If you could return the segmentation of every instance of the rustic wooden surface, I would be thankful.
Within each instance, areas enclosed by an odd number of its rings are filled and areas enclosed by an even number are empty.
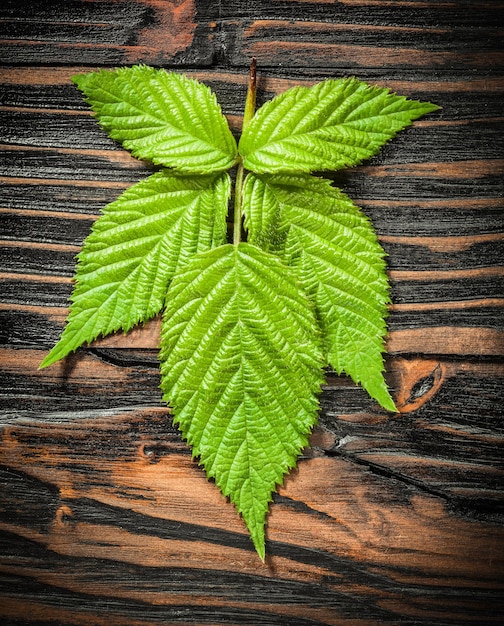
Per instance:
[[[213,3],[200,0],[4,0],[0,8],[0,113],[1,397],[0,620],[3,624],[138,625],[158,624],[343,625],[501,624],[504,550],[502,438],[504,224],[502,214],[504,56],[501,47],[502,2],[450,0],[222,0]],[[444,107],[404,132],[364,166],[334,175],[334,180],[369,213],[387,250],[393,289],[387,374],[400,410],[396,416],[383,412],[347,379],[328,373],[321,399],[320,424],[299,467],[278,494],[269,519],[267,563],[261,564],[235,511],[206,480],[173,427],[159,396],[156,358],[157,320],[130,335],[106,339],[45,371],[37,371],[38,364],[59,335],[66,312],[75,255],[101,207],[152,169],[135,160],[101,133],[69,78],[78,71],[141,62],[187,72],[212,86],[235,130],[239,131],[250,56],[258,59],[260,103],[290,86],[351,74]]]

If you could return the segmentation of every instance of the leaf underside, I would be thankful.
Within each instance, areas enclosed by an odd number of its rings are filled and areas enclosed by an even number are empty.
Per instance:
[[[178,176],[163,170],[130,187],[114,202],[105,207],[102,216],[97,220],[80,253],[75,277],[76,285],[71,298],[71,306],[66,326],[59,341],[43,361],[40,367],[45,367],[69,354],[83,344],[121,329],[126,332],[139,322],[144,322],[156,315],[162,308],[170,280],[194,254],[225,243],[227,227],[226,221],[230,182],[228,174],[192,177]]]
[[[194,257],[174,279],[169,289],[162,327],[160,358],[164,399],[174,407],[175,420],[209,477],[213,477],[224,495],[230,498],[244,518],[258,553],[264,559],[264,523],[272,493],[288,471],[294,466],[316,420],[318,406],[317,397],[323,378],[321,368],[323,363],[315,317],[309,302],[300,289],[292,272],[275,257],[246,242],[236,246],[226,245]]]
[[[239,143],[239,150],[244,159],[244,166],[255,173],[302,172],[333,170],[354,166],[377,153],[380,148],[398,132],[422,115],[439,108],[429,103],[414,101],[392,93],[386,89],[370,85],[354,78],[347,78],[338,80],[327,80],[310,87],[294,87],[269,101],[260,108],[244,130]]]
[[[235,164],[237,150],[235,141],[213,93],[207,86],[183,75],[141,65],[76,75],[73,80],[86,97],[101,125],[113,139],[117,140],[137,158],[144,159],[187,173],[206,173],[226,170]]]
[[[384,252],[377,240],[370,222],[345,194],[330,186],[329,181],[304,174],[296,175],[248,175],[244,189],[244,208],[250,241],[281,257],[285,263],[293,267],[302,285],[314,303],[323,335],[325,352],[328,361],[337,372],[348,374],[385,408],[394,412],[395,408],[383,377],[383,352],[389,287],[385,270]]]

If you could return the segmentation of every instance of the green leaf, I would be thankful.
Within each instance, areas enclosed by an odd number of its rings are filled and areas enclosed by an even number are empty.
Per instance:
[[[295,465],[298,454],[307,443],[310,431],[316,420],[318,406],[317,397],[323,379],[321,370],[322,360],[317,325],[310,303],[298,285],[292,271],[271,255],[246,242],[235,246],[229,244],[194,257],[174,279],[168,293],[162,328],[160,356],[164,399],[174,407],[175,418],[194,455],[200,459],[209,477],[213,477],[224,495],[229,496],[245,520],[258,553],[264,559],[264,526],[271,495],[287,471]]]
[[[309,172],[351,167],[372,156],[399,131],[424,114],[440,108],[429,103],[413,101],[351,78],[291,89],[264,105],[255,115],[256,69],[252,62],[241,139],[238,146],[209,87],[182,75],[142,66],[80,74],[72,78],[87,99],[103,129],[137,157],[168,168],[133,186],[104,210],[80,252],[68,320],[59,342],[41,363],[44,368],[93,339],[148,320],[164,308],[160,348],[161,384],[164,398],[174,409],[175,421],[208,474],[241,512],[260,557],[265,557],[265,522],[273,491],[296,462],[315,423],[324,364],[329,362],[338,373],[347,373],[387,409],[396,410],[383,376],[383,354],[389,289],[383,251],[368,220],[346,195]],[[225,244],[230,178],[224,171],[237,164],[232,245]],[[250,241],[240,244],[243,213]],[[245,168],[252,172],[243,183]]]
[[[354,78],[347,78],[338,80],[327,80],[310,87],[297,87],[290,89],[263,105],[256,113],[245,129],[239,143],[239,152],[244,157],[244,167],[256,173],[305,172],[338,169],[355,165],[377,153],[379,149],[398,132],[420,116],[440,108],[429,103],[412,101],[376,86],[371,86]]]
[[[94,225],[78,257],[75,286],[67,324],[59,341],[43,361],[40,367],[45,367],[62,358],[83,344],[121,329],[125,332],[137,323],[146,321],[161,311],[169,282],[175,273],[183,267],[193,255],[225,242],[227,209],[230,190],[230,179],[226,173],[215,176],[181,177],[166,171],[162,171],[129,188],[114,202],[105,207],[103,214]]]
[[[384,252],[377,240],[370,222],[347,196],[330,185],[329,181],[304,174],[296,175],[248,175],[244,188],[244,209],[250,242],[280,256],[286,263],[294,268],[304,288],[314,303],[323,334],[324,346],[328,361],[337,372],[348,374],[385,408],[394,412],[395,407],[383,378],[383,352],[389,287],[385,270]]]
[[[86,96],[100,123],[112,138],[119,141],[138,158],[144,159],[188,173],[207,173],[225,170],[232,166],[236,159],[236,143],[212,91],[203,84],[180,74],[141,65],[114,70],[106,70],[73,76],[73,80]]]

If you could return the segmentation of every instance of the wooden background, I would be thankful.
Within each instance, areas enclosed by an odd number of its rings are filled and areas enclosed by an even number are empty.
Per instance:
[[[214,3],[201,0],[3,0],[0,9],[0,112],[1,280],[0,615],[2,624],[147,625],[151,624],[350,625],[370,624],[445,625],[502,623],[503,495],[503,261],[504,256],[502,119],[504,60],[500,27],[504,13],[502,2],[450,0],[222,0]],[[262,564],[232,506],[209,484],[174,429],[160,397],[156,357],[157,321],[130,335],[104,340],[47,370],[37,371],[39,362],[58,337],[64,320],[76,253],[101,207],[153,169],[133,159],[99,129],[69,77],[76,72],[141,62],[186,72],[213,87],[234,129],[239,132],[250,57],[255,55],[259,66],[259,104],[289,87],[352,74],[409,96],[438,103],[443,109],[420,120],[364,165],[333,178],[372,218],[387,252],[393,291],[386,371],[401,413],[387,415],[347,379],[328,373],[321,399],[320,424],[300,465],[276,497],[269,520],[267,562]]]

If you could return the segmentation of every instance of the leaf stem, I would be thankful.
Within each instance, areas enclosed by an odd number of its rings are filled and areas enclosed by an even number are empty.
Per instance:
[[[237,170],[235,186],[234,207],[234,217],[233,240],[233,245],[238,245],[241,240],[242,218],[242,204],[243,190],[244,170],[243,163],[240,159]]]
[[[257,82],[256,63],[256,59],[252,57],[250,68],[248,89],[247,94],[242,127],[242,132],[243,132],[255,113],[256,100]]]
[[[237,169],[235,187],[233,234],[233,241],[234,245],[238,245],[241,240],[242,218],[243,191],[244,171],[243,162],[240,157]],[[252,57],[250,68],[249,81],[245,107],[242,126],[242,133],[254,115],[256,103],[257,80],[256,65],[256,59]]]

